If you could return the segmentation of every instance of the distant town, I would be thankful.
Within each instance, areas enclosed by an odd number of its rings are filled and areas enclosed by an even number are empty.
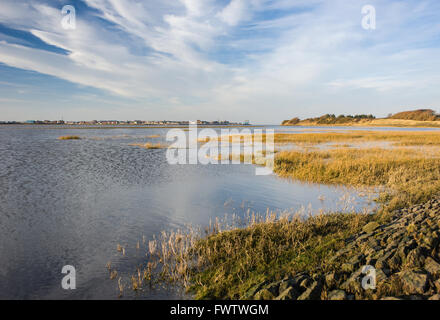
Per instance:
[[[156,121],[134,120],[121,121],[117,120],[103,120],[81,121],[48,120],[28,120],[26,121],[0,121],[0,125],[3,124],[24,124],[51,125],[117,125],[176,125],[181,126],[193,124],[202,125],[217,125],[221,126],[242,125],[250,125],[249,119],[242,122],[219,121],[206,121],[202,120],[192,121],[176,121],[164,120]]]

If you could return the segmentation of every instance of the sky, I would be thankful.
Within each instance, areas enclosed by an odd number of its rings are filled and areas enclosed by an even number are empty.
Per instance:
[[[211,120],[250,121],[257,124],[279,124],[283,119],[312,117],[324,114],[373,114],[379,117],[404,110],[431,108],[440,112],[440,1],[436,0],[142,0],[108,0],[32,1],[0,0],[0,120],[103,120],[107,119],[130,120]],[[64,28],[62,7],[69,4],[75,8],[75,29]],[[361,10],[366,4],[375,8],[375,28],[365,29],[362,22],[366,15]]]

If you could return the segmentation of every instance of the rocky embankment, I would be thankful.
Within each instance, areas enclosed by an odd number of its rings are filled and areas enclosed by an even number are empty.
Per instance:
[[[318,271],[296,274],[292,276],[286,276],[283,280],[271,283],[263,283],[251,289],[248,293],[248,299],[304,300],[313,299],[321,299],[340,300],[375,299],[391,300],[400,299],[421,299],[440,300],[440,200],[433,200],[423,205],[420,205],[394,212],[390,223],[381,225],[376,222],[371,222],[364,227],[362,232],[346,240],[346,246],[332,257],[333,262],[337,262],[331,272],[323,273]],[[375,289],[363,289],[362,281],[366,275],[363,271],[366,265],[374,266],[376,275]]]

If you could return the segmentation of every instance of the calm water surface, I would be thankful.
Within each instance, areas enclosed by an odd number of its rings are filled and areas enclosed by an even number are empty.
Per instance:
[[[121,272],[133,272],[138,264],[142,263],[144,253],[135,249],[136,244],[144,235],[147,240],[162,230],[170,230],[188,223],[205,226],[211,219],[234,213],[241,215],[247,211],[264,212],[268,210],[295,210],[310,204],[314,210],[341,208],[340,198],[346,191],[326,186],[301,184],[271,176],[255,176],[255,167],[251,165],[168,165],[164,149],[150,150],[130,146],[131,143],[160,142],[166,134],[166,129],[66,129],[37,126],[15,127],[2,126],[0,130],[0,299],[117,299],[117,282],[109,280],[106,264],[109,260]],[[126,298],[155,299],[183,298],[180,292],[172,289],[144,290],[136,295],[129,292]],[[74,265],[77,271],[77,290],[61,290],[61,270],[64,265]],[[82,136],[81,140],[59,141],[57,137],[70,134]],[[127,246],[126,258],[115,250],[118,243]],[[364,206],[366,201],[358,198],[355,203],[356,209]],[[296,131],[292,128],[271,127],[277,130]],[[162,138],[147,138],[158,133]]]

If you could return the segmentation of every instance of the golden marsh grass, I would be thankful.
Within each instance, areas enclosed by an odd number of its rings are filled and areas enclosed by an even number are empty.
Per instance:
[[[422,203],[440,194],[440,132],[385,132],[358,131],[345,133],[337,132],[294,134],[275,134],[275,141],[283,143],[310,144],[337,143],[339,148],[296,150],[281,151],[276,154],[274,171],[280,176],[306,182],[377,188],[382,191],[376,200],[382,205],[377,213],[333,213],[313,215],[298,214],[279,216],[269,211],[264,215],[250,214],[243,221],[228,223],[217,219],[205,229],[189,227],[186,231],[162,232],[160,236],[148,242],[147,261],[142,273],[144,281],[140,283],[139,278],[133,289],[138,290],[140,285],[168,282],[181,284],[198,299],[244,299],[251,298],[248,294],[254,286],[265,281],[275,281],[287,275],[294,275],[303,271],[324,273],[339,268],[344,261],[331,259],[334,253],[345,246],[345,239],[357,233],[368,223],[373,221],[384,222],[392,210]],[[390,148],[350,148],[349,144],[366,141],[391,141]]]
[[[148,142],[149,143],[141,144],[130,144],[130,146],[135,146],[147,149],[163,149],[168,148],[168,146],[160,143],[155,143],[155,144]]]
[[[57,139],[59,140],[80,140],[81,138],[80,136],[72,135],[65,135],[67,136],[62,136]]]
[[[416,149],[412,148],[398,147],[386,149],[380,148],[354,149],[349,148],[307,152],[287,151],[278,153],[275,159],[275,166],[274,171],[280,176],[293,178],[297,180],[328,184],[340,184],[354,186],[376,186],[385,188],[378,200],[383,203],[382,212],[386,213],[396,209],[425,202],[439,194],[440,190],[440,153],[438,149],[425,147]]]
[[[386,142],[390,142],[396,145],[406,146],[415,145],[436,145],[440,146],[440,131],[419,132],[403,131],[385,131],[351,130],[350,131],[336,132],[330,131],[315,133],[275,133],[273,138],[275,143],[283,144],[285,143],[308,144],[313,145],[325,143],[348,143],[380,141]],[[229,141],[229,143],[251,143],[257,139],[266,142],[268,138],[272,138],[271,135],[263,134],[245,134],[243,135],[233,135],[221,136],[215,139],[205,138],[199,139],[199,142],[207,142],[211,140],[219,140]]]
[[[302,133],[298,134],[288,133],[275,133],[275,143],[304,143],[311,144],[332,143],[336,142],[340,143],[345,142],[347,143],[379,141],[385,141],[390,142],[396,145],[406,146],[413,145],[440,145],[440,131],[421,132],[399,131],[360,131],[334,132],[312,133]]]

